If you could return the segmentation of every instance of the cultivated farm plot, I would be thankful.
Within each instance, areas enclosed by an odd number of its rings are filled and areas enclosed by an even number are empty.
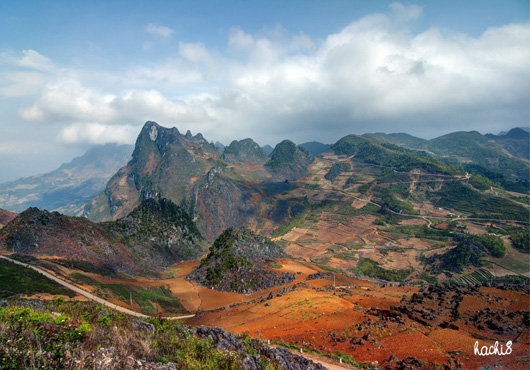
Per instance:
[[[530,277],[530,270],[529,255],[519,251],[512,247],[507,249],[506,256],[497,264],[507,269],[516,273],[521,274],[525,276]]]
[[[366,244],[364,238],[368,236],[374,237],[383,244],[383,239],[375,235],[372,235],[375,229],[373,223],[375,216],[368,215],[348,217],[344,216],[339,218],[333,217],[325,212],[322,212],[318,221],[314,223],[307,221],[299,227],[293,229],[289,232],[281,237],[281,240],[289,242],[289,245],[285,248],[286,252],[295,257],[299,257],[335,268],[346,270],[355,267],[357,258],[356,251],[361,245]]]

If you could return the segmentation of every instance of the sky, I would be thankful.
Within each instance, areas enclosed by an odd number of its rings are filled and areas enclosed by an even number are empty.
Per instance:
[[[529,124],[530,37],[528,0],[429,0],[406,2],[351,0],[266,0],[152,1],[0,0],[0,183],[53,170],[94,145],[110,143],[133,144],[144,123],[150,119],[166,127],[176,127],[182,132],[202,133],[207,140],[225,143],[250,137],[261,145],[274,145],[286,138],[299,144],[310,141],[333,143],[347,134],[404,132],[427,139],[462,130],[494,133]]]

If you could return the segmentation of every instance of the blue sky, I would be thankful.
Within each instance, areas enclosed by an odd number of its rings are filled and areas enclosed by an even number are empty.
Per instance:
[[[331,143],[350,133],[381,132],[406,132],[426,139],[462,129],[493,133],[528,124],[529,96],[529,9],[528,0],[494,1],[418,1],[414,2],[360,1],[33,1],[0,1],[0,182],[47,171],[83,152],[91,145],[110,142],[133,143],[145,120],[154,120],[164,126],[175,126],[181,131],[201,132],[208,140],[225,142],[251,137],[261,144],[275,144],[286,137],[298,143],[315,140]]]

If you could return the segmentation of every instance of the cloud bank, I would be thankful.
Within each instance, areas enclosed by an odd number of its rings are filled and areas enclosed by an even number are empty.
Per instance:
[[[528,124],[529,96],[529,24],[513,24],[487,29],[479,38],[432,28],[418,34],[412,34],[408,26],[422,15],[422,7],[393,3],[388,14],[373,14],[353,22],[338,32],[321,39],[312,39],[303,33],[290,35],[280,27],[257,34],[250,34],[239,28],[233,28],[229,33],[224,50],[213,50],[200,43],[180,43],[165,60],[147,65],[139,65],[113,74],[111,84],[103,71],[90,71],[91,79],[82,79],[83,72],[67,67],[57,68],[50,59],[34,50],[27,50],[17,57],[12,55],[2,57],[2,64],[11,66],[3,77],[7,84],[0,85],[0,95],[5,97],[24,96],[30,101],[17,112],[23,120],[41,125],[52,124],[60,126],[57,140],[69,143],[133,142],[142,124],[148,120],[157,120],[160,124],[203,133],[207,139],[227,142],[234,138],[252,137],[262,144],[275,143],[286,137],[298,142],[313,140],[332,142],[347,134],[379,131],[388,132],[405,132],[424,137],[432,137],[456,130],[476,130],[487,132]],[[167,27],[148,24],[147,33],[169,39],[175,31]]]

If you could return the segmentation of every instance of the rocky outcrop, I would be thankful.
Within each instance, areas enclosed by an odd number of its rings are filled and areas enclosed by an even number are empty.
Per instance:
[[[202,260],[200,266],[188,276],[188,278],[210,288],[221,291],[229,291],[241,293],[250,293],[256,290],[260,290],[275,286],[288,284],[295,280],[295,274],[285,272],[281,274],[273,271],[269,265],[275,258],[288,257],[283,251],[267,238],[255,234],[247,229],[242,228],[238,229],[227,229],[219,236],[213,244],[208,255]]]
[[[152,199],[146,199],[136,209],[127,216],[115,222],[109,222],[104,224],[108,229],[118,240],[122,240],[131,250],[135,255],[142,256],[138,262],[142,265],[160,270],[176,263],[200,257],[207,249],[199,230],[186,212],[169,200],[165,199],[156,200]]]
[[[400,304],[392,306],[391,312],[398,312],[425,326],[438,327],[445,329],[460,330],[462,326],[474,326],[484,337],[495,338],[506,336],[517,338],[522,332],[524,328],[530,321],[530,311],[521,310],[508,312],[504,309],[495,310],[496,303],[502,302],[504,298],[492,296],[477,287],[463,287],[431,285],[422,289],[410,297],[404,296]],[[481,310],[467,310],[460,305],[465,297],[477,297],[477,299],[487,299],[491,304],[493,308],[487,307]],[[510,289],[504,285],[498,285],[499,289]],[[512,289],[522,290],[520,286],[516,286]]]
[[[257,370],[262,369],[261,362],[262,357],[267,359],[272,362],[278,364],[280,369],[291,370],[302,370],[325,369],[321,364],[317,364],[312,361],[300,355],[294,354],[287,350],[282,348],[271,348],[264,344],[259,339],[250,339],[247,346],[237,335],[230,333],[223,329],[200,326],[194,330],[196,335],[202,339],[209,338],[216,349],[223,350],[227,350],[234,351],[242,355],[242,369]],[[247,352],[255,353],[255,355],[248,355]]]
[[[229,332],[220,328],[203,326],[196,328],[181,326],[179,329],[181,335],[186,338],[191,336],[203,340],[207,339],[215,349],[222,351],[229,351],[238,357],[238,369],[249,370],[259,370],[263,369],[263,363],[269,362],[275,364],[282,370],[324,370],[325,368],[320,364],[316,363],[311,360],[282,348],[271,348],[257,339],[250,339],[246,342],[242,340],[241,336]],[[92,354],[92,360],[96,368],[106,369],[111,370],[116,369],[143,370],[175,370],[178,368],[176,364],[170,362],[164,364],[151,362],[141,359],[136,359],[130,356],[125,359],[120,357],[119,352],[113,347],[108,348],[102,348]]]

